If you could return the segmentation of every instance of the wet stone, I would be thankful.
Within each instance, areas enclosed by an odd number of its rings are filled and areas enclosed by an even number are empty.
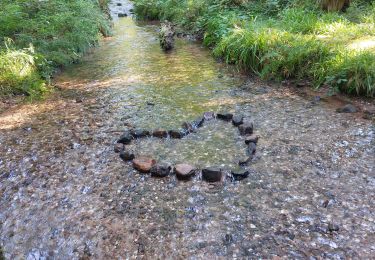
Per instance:
[[[217,116],[217,118],[221,120],[228,121],[232,120],[233,116],[233,114],[229,113],[218,113]]]
[[[330,222],[328,225],[328,231],[331,232],[336,232],[340,230],[339,225]]]
[[[175,166],[174,171],[176,175],[177,178],[181,180],[186,180],[190,179],[194,174],[195,176],[196,169],[194,166],[187,164],[179,164]]]
[[[154,159],[147,157],[139,157],[133,160],[133,167],[137,170],[143,173],[147,173],[150,172],[151,168],[156,164],[156,161]]]
[[[348,104],[342,107],[337,109],[336,112],[341,113],[356,113],[358,111],[356,107],[351,104]]]
[[[240,165],[238,166],[245,166],[249,164],[252,160],[253,156],[249,156],[251,157],[245,157],[247,158],[240,159],[238,164]]]
[[[190,133],[194,131],[194,130],[193,126],[189,123],[188,122],[184,122],[182,125],[182,128],[188,133]]]
[[[253,133],[253,123],[251,122],[245,122],[245,123],[239,126],[238,127],[239,131],[241,135],[252,135]]]
[[[242,124],[243,124],[244,117],[241,115],[236,115],[234,116],[233,117],[232,122],[234,126],[238,126]]]
[[[259,139],[259,136],[255,135],[249,135],[251,136],[247,136],[245,139],[245,144],[248,144],[253,143],[257,144]]]
[[[168,132],[166,130],[162,129],[157,129],[153,131],[153,136],[159,138],[164,138],[168,137]]]
[[[134,159],[135,157],[134,153],[130,151],[126,151],[122,150],[120,153],[120,158],[124,161],[130,161]]]
[[[129,16],[125,13],[120,13],[119,12],[118,17],[126,17]]]
[[[210,182],[217,182],[221,181],[223,176],[223,172],[218,168],[210,167],[202,170],[202,177],[205,181]]]
[[[231,173],[233,177],[234,180],[239,181],[240,181],[248,177],[250,173],[248,170],[240,170],[236,171],[232,171]]]
[[[200,117],[198,118],[191,123],[193,124],[191,124],[193,128],[199,128],[203,126],[204,121],[204,117]]]
[[[213,112],[205,112],[203,115],[204,120],[209,121],[209,120],[213,120],[215,117],[215,113]]]
[[[142,138],[150,136],[150,132],[147,130],[135,130],[133,134],[132,132],[132,136],[135,138]]]
[[[119,153],[124,150],[124,145],[120,143],[116,143],[114,146],[114,151],[115,153]]]
[[[168,164],[160,163],[162,164],[157,164],[152,167],[150,171],[152,176],[155,177],[165,177],[169,175],[172,169],[172,167]]]
[[[248,144],[247,150],[247,154],[250,156],[254,155],[256,152],[256,144],[252,142]]]
[[[168,132],[170,137],[174,139],[179,139],[183,138],[185,134],[184,133],[182,130],[171,130]]]
[[[117,142],[117,143],[126,144],[124,145],[130,144],[133,139],[132,132],[130,131],[126,131],[120,138]]]

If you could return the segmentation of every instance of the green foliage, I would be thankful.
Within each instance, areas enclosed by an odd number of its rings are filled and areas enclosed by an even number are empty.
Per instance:
[[[375,74],[374,67],[375,55],[375,4],[365,0],[354,0],[345,13],[331,12],[322,11],[317,1],[299,0],[184,0],[180,1],[166,0],[135,0],[136,12],[140,18],[149,18],[151,13],[153,19],[168,19],[189,30],[193,33],[201,34],[205,45],[212,47],[215,56],[224,58],[226,62],[236,64],[265,78],[270,78],[278,80],[286,78],[309,79],[317,86],[328,84],[333,88],[352,94],[375,96]]]
[[[1,79],[0,84],[0,93],[17,93],[21,92],[32,95],[44,92],[45,86],[41,78],[48,80],[55,68],[65,66],[78,60],[87,50],[98,42],[101,34],[108,35],[110,31],[110,23],[107,15],[102,10],[106,7],[107,0],[73,0],[67,1],[51,0],[47,1],[31,0],[1,0],[0,5],[0,40],[10,38],[14,43],[12,48],[7,47],[0,48],[1,53],[0,68]],[[28,68],[27,76],[22,74],[20,68]],[[33,51],[28,47],[33,45]]]

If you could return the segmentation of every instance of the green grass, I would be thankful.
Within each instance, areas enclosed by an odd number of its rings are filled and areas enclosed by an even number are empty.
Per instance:
[[[39,96],[45,92],[49,79],[55,70],[79,60],[88,49],[96,45],[102,34],[106,35],[110,34],[110,23],[108,17],[105,13],[107,0],[73,0],[67,1],[51,0],[47,1],[31,0],[1,0],[0,5],[0,95],[23,93],[32,96]]]
[[[327,84],[332,88],[346,93],[373,97],[375,93],[375,4],[370,1],[353,1],[351,6],[345,13],[323,12],[314,1],[300,0],[262,0],[258,1],[244,0],[185,0],[181,1],[161,0],[135,0],[135,10],[140,18],[167,19],[195,33],[202,35],[204,44],[212,48],[215,56],[223,58],[226,62],[238,65],[265,78],[278,80],[287,79],[308,79],[317,87]]]

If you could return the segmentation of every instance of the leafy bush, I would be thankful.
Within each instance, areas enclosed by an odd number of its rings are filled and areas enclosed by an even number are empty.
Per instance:
[[[23,92],[29,94],[31,90],[36,93],[44,91],[44,84],[40,83],[42,78],[48,81],[55,68],[65,66],[78,60],[84,52],[97,43],[100,37],[99,32],[106,35],[110,34],[110,23],[108,17],[102,10],[106,6],[107,0],[75,0],[67,1],[51,0],[47,1],[31,0],[1,0],[0,5],[0,40],[10,38],[15,43],[12,48],[0,48],[1,54],[0,69],[1,79],[1,93],[16,93]],[[28,76],[20,76],[18,68],[25,66],[30,69]],[[29,45],[33,46],[33,52],[30,51]]]

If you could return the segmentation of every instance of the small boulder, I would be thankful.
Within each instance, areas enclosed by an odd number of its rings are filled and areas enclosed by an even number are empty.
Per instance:
[[[164,138],[168,137],[168,132],[166,130],[162,129],[158,129],[154,130],[152,135],[155,137],[160,138]]]
[[[244,123],[238,126],[239,131],[241,135],[249,135],[253,134],[253,130],[254,126],[253,127],[253,122],[244,122]]]
[[[177,178],[181,180],[187,180],[194,176],[196,172],[196,168],[188,164],[179,164],[175,166],[174,171],[176,175]]]
[[[214,119],[215,117],[215,113],[213,112],[205,112],[203,115],[204,120],[208,121]]]
[[[244,179],[248,177],[250,173],[249,171],[245,170],[240,170],[238,171],[232,171],[231,173],[233,177],[234,180],[239,181]]]
[[[186,133],[189,133],[194,132],[194,128],[193,127],[190,123],[186,122],[185,121],[182,125],[182,127]]]
[[[168,132],[170,137],[174,139],[180,139],[184,137],[184,132],[179,130],[171,130]]]
[[[202,170],[202,178],[208,182],[217,182],[221,181],[223,176],[223,172],[218,168],[210,167]]]
[[[135,130],[133,134],[131,135],[135,138],[142,138],[150,136],[150,132],[147,130]]]
[[[218,113],[217,116],[217,118],[221,120],[228,121],[232,120],[233,116],[233,114],[229,113]]]
[[[150,172],[151,168],[156,164],[156,161],[154,159],[147,157],[138,157],[133,160],[133,167],[137,170],[143,173],[147,173]]]
[[[120,157],[122,160],[128,162],[126,161],[130,161],[134,159],[135,157],[135,155],[130,151],[124,151],[124,150],[120,152]]]
[[[232,122],[234,126],[238,126],[244,123],[243,122],[244,117],[241,115],[236,115],[234,116],[233,117]]]
[[[118,13],[118,17],[126,17],[129,16],[125,13]]]
[[[255,155],[256,151],[256,143],[251,142],[251,143],[248,144],[247,151],[248,155],[251,156]]]
[[[358,111],[356,107],[351,104],[348,104],[342,107],[337,109],[336,112],[341,113],[356,113]]]
[[[255,135],[249,135],[251,136],[247,136],[245,139],[245,142],[246,144],[253,143],[257,144],[259,139],[259,136]]]
[[[133,139],[132,132],[130,131],[126,131],[120,138],[117,142],[118,143],[124,144],[125,145],[130,144]]]
[[[169,175],[172,169],[172,167],[168,164],[157,164],[153,166],[150,171],[152,176],[157,177],[161,177],[159,178],[165,177]]]
[[[250,156],[239,160],[239,166],[246,166],[252,161],[253,157],[254,156]]]
[[[119,153],[124,150],[124,145],[120,143],[116,143],[114,146],[114,151],[115,153]]]

